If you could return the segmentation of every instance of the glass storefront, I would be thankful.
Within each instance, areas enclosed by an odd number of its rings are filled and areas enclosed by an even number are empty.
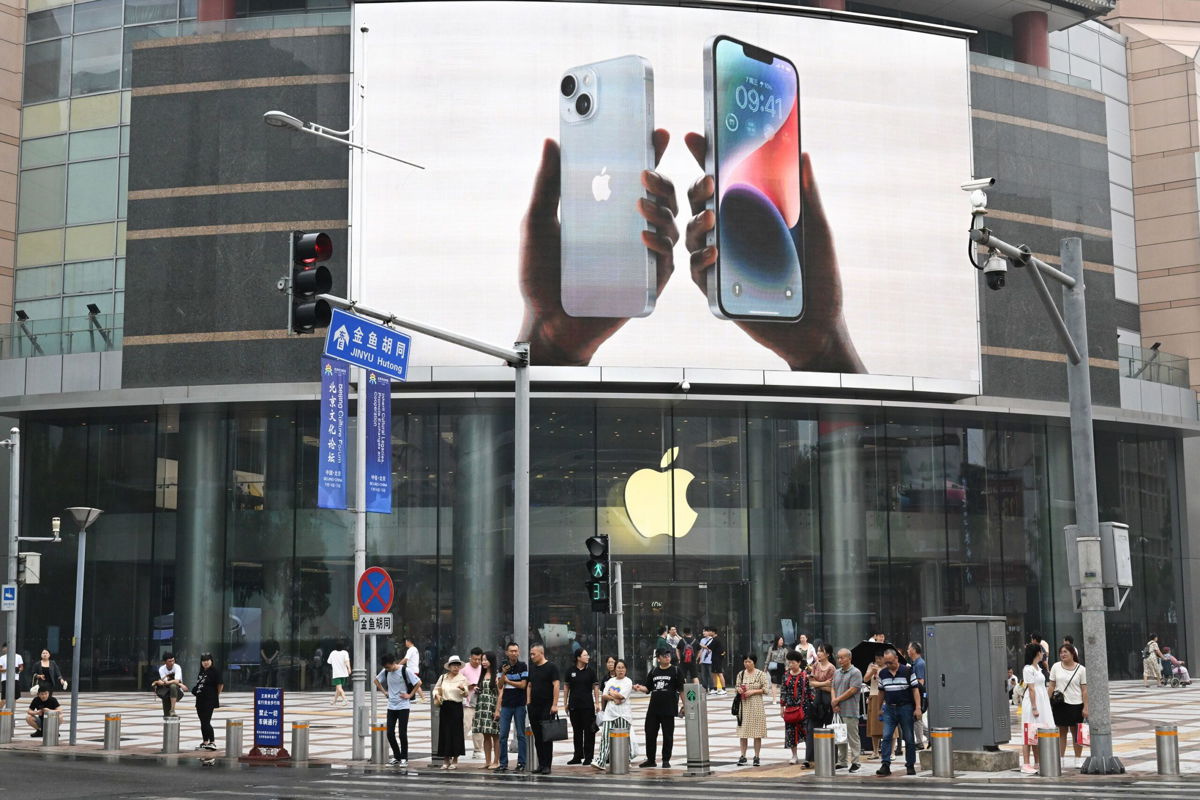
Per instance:
[[[922,616],[987,613],[1006,617],[1013,665],[1027,632],[1082,638],[1066,581],[1062,527],[1073,520],[1069,434],[1063,420],[972,414],[956,409],[897,409],[847,405],[535,399],[532,413],[530,635],[563,661],[576,640],[606,656],[616,651],[616,617],[592,613],[584,587],[587,536],[608,534],[614,559],[621,562],[626,653],[640,670],[662,625],[720,630],[733,663],[780,634],[849,645],[877,631],[900,643],[919,637]],[[190,671],[202,649],[217,652],[233,689],[273,682],[298,690],[327,684],[323,655],[350,632],[353,520],[347,513],[316,508],[317,403],[295,402],[32,413],[24,421],[24,534],[39,536],[66,505],[93,505],[106,511],[89,536],[82,654],[84,689],[142,689],[162,652],[174,649]],[[397,400],[392,434],[393,514],[368,516],[368,563],[388,568],[395,582],[397,630],[412,634],[431,668],[452,652],[499,648],[512,634],[512,414],[505,402]],[[1096,431],[1101,517],[1129,524],[1137,585],[1126,608],[1110,618],[1110,668],[1115,678],[1141,674],[1135,654],[1150,631],[1179,650],[1183,636],[1176,439],[1127,426]],[[21,589],[20,650],[31,653],[46,645],[61,662],[70,658],[75,551],[68,545],[43,545],[42,583]],[[260,661],[277,642],[283,656],[269,672]]]

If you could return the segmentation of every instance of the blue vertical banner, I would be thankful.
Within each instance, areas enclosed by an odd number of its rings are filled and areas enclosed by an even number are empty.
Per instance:
[[[320,459],[318,469],[318,507],[332,509],[347,509],[347,447],[346,443],[348,398],[349,364],[331,359],[321,358],[321,412]]]
[[[259,687],[254,689],[254,747],[283,748],[284,707],[284,696],[282,688],[265,688]]]
[[[366,508],[367,512],[392,513],[391,434],[391,412],[390,379],[371,371],[366,371],[367,383],[365,395],[367,404]]]

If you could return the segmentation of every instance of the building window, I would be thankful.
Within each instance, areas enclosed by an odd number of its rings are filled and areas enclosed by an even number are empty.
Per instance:
[[[68,95],[70,83],[70,69],[72,40],[68,38],[28,45],[25,49],[24,103],[28,104],[57,99]]]
[[[121,56],[121,41],[122,33],[119,29],[103,32],[74,36],[74,57],[72,76],[72,95],[81,95],[112,90],[120,88]]]
[[[34,230],[64,225],[64,203],[66,187],[66,168],[61,166],[22,171],[20,183],[20,201],[19,230]]]
[[[35,42],[63,36],[70,33],[72,25],[72,6],[68,5],[63,7],[30,13],[27,17],[26,42]]]
[[[74,33],[80,33],[118,27],[122,25],[122,0],[93,0],[95,1],[75,5],[75,12]]]

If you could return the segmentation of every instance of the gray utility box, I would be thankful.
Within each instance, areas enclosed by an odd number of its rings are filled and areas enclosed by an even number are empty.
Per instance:
[[[923,618],[930,725],[953,728],[953,746],[955,750],[995,750],[999,744],[1010,742],[1010,711],[1005,683],[1007,666],[1005,618],[996,616],[948,616]]]

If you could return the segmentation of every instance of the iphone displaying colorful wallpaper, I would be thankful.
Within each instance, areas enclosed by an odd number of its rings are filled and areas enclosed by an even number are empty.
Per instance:
[[[720,313],[731,318],[746,317],[793,321],[801,317],[804,306],[802,259],[798,76],[795,66],[783,57],[727,37],[716,37],[711,51],[714,59],[713,121],[718,199],[717,240],[719,251],[716,298]]]

